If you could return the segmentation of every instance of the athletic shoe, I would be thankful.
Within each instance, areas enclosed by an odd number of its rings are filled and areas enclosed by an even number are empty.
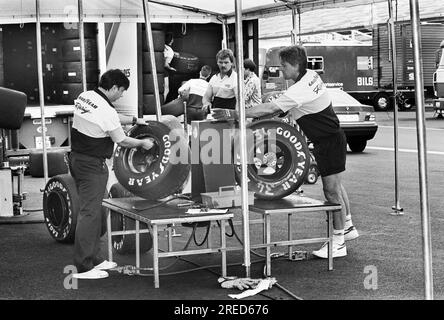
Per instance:
[[[345,242],[341,244],[333,242],[333,251],[332,249],[333,254],[333,258],[343,257],[347,255],[346,246],[345,247]],[[328,258],[328,242],[325,242],[320,249],[312,252],[313,255],[320,258]]]
[[[353,240],[359,237],[359,234],[356,228],[353,225],[348,228],[344,230],[344,237],[345,241],[348,241]]]
[[[109,275],[106,271],[95,269],[94,268],[86,272],[79,273],[73,274],[73,278],[80,279],[98,279],[107,278]]]
[[[105,260],[103,262],[98,265],[94,266],[94,269],[101,270],[107,270],[112,269],[117,267],[117,263],[116,262],[112,262]]]

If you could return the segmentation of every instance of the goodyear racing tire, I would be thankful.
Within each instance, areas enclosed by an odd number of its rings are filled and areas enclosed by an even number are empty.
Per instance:
[[[47,153],[48,176],[50,177],[61,174],[68,173],[68,167],[65,162],[65,158],[66,152],[63,150],[53,150],[49,149]],[[43,162],[43,152],[41,149],[31,150],[29,157],[29,172],[32,177],[44,177]]]
[[[135,234],[128,234],[124,235],[118,235],[112,236],[112,243],[114,251],[119,254],[131,254],[136,252],[136,241]],[[127,217],[117,212],[110,210],[111,218],[111,227],[112,231],[120,231],[135,230],[135,220]],[[111,186],[109,193],[109,198],[118,198],[135,197],[132,193],[128,191],[120,184],[116,183]],[[153,243],[151,233],[140,233],[140,244],[139,253],[145,253],[151,249]],[[140,222],[139,229],[146,229],[149,227],[145,224]]]
[[[310,154],[305,137],[294,127],[281,121],[271,120],[263,120],[251,123],[248,127],[247,136],[247,174],[249,182],[248,189],[254,192],[256,198],[270,200],[279,199],[291,194],[299,188],[303,183],[308,172],[310,163]],[[236,136],[234,146],[235,176],[237,182],[241,184],[240,146],[239,143],[239,136]]]
[[[143,81],[143,94],[154,94],[154,88],[153,75],[150,73],[146,73],[142,75]],[[162,74],[157,74],[157,78],[159,90],[159,94],[163,94],[164,90],[164,75]]]
[[[162,30],[156,30],[152,29],[154,51],[159,52],[163,52],[163,51],[165,47],[165,32]],[[142,30],[142,50],[146,52],[147,51],[149,51],[148,44],[146,38],[145,32],[146,31]]]
[[[44,190],[43,199],[43,207],[44,221],[48,229],[51,236],[57,241],[63,243],[70,243],[74,242],[77,219],[80,206],[79,202],[79,198],[74,180],[72,176],[68,174],[63,174],[52,177],[47,183]],[[102,207],[102,222],[101,237],[106,233],[106,210]],[[107,197],[108,192],[105,192],[105,197]]]
[[[196,56],[192,54],[183,52],[179,52],[179,56],[173,58],[172,63],[171,61],[171,66],[175,68],[177,73],[182,73],[186,74],[198,72],[199,70],[199,58]]]
[[[165,72],[164,71],[164,64],[165,66],[164,59],[164,53],[162,52],[154,52],[156,69],[157,74]],[[152,73],[152,69],[150,57],[150,52],[143,52],[142,55],[142,67],[143,73]]]
[[[113,158],[113,164],[116,177],[120,184],[127,190],[136,195],[149,200],[155,200],[164,198],[180,191],[188,176],[190,171],[190,150],[181,132],[171,131],[167,125],[156,121],[147,121],[147,126],[135,126],[129,130],[128,135],[133,138],[140,139],[152,139],[154,143],[154,147],[148,151],[141,148],[127,148],[120,146],[116,148]]]
[[[81,60],[80,41],[79,39],[72,39],[70,40],[63,40],[62,47],[62,53],[64,62],[75,62]],[[85,39],[84,44],[85,42],[85,60],[88,61],[94,60],[95,62],[98,58],[97,49],[97,41],[94,39]]]
[[[79,209],[79,200],[74,180],[70,175],[65,174],[56,176],[49,180],[45,187],[43,198],[43,207],[44,221],[48,229],[50,234],[57,242],[70,243],[74,241],[76,222],[77,224],[77,216]]]
[[[60,39],[66,40],[69,39],[79,39],[79,27],[78,23],[68,23],[67,25],[63,24],[61,28],[60,35]],[[84,23],[83,28],[84,26],[84,38],[86,39],[91,38],[95,38],[97,35],[97,24],[95,23]]]
[[[63,62],[62,77],[63,81],[69,83],[82,83],[82,73],[81,62]],[[86,79],[88,83],[97,83],[99,79],[99,71],[97,61],[86,61],[86,67],[85,65],[86,73]]]

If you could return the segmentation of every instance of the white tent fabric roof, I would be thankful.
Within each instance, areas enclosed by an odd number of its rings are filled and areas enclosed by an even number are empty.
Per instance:
[[[196,23],[218,22],[216,15],[233,18],[235,10],[235,0],[221,0],[217,1],[209,0],[151,0],[150,5],[150,14],[153,22],[187,22],[191,20]],[[84,21],[88,22],[143,21],[143,0],[83,0],[84,14]],[[8,23],[35,22],[36,18],[36,0],[0,0],[0,24]],[[72,22],[77,20],[77,0],[39,0],[41,22]],[[242,0],[242,11],[249,18],[255,18],[259,15],[269,15],[277,14],[283,10],[288,10],[286,4],[296,2],[292,0]],[[303,12],[318,8],[343,7],[360,4],[380,2],[385,0],[298,0]],[[183,7],[196,8],[213,13],[214,15],[182,9]],[[163,4],[171,4],[176,7],[161,5]]]
[[[288,6],[298,2],[301,12],[301,33],[313,33],[341,29],[364,27],[386,22],[388,15],[387,0],[246,0],[242,0],[242,7],[244,18],[249,19],[277,16],[282,17],[291,13]],[[153,0],[149,2],[151,22],[200,23],[221,23],[217,16],[228,18],[228,22],[234,22],[235,0]],[[84,22],[144,22],[143,0],[83,0]],[[40,22],[74,22],[78,20],[77,5],[79,0],[39,0],[40,6]],[[36,0],[0,0],[0,24],[13,23],[36,22]],[[428,0],[419,0],[420,18],[424,19],[444,17],[444,1]],[[409,0],[398,0],[398,21],[410,19],[409,6]],[[284,27],[284,20],[279,20],[279,23],[272,24],[269,32],[276,33],[276,28]],[[292,29],[291,25],[285,25],[287,32]],[[197,9],[201,10],[187,10],[186,8]]]

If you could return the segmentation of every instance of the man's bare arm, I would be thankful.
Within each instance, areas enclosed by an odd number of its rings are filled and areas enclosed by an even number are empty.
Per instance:
[[[246,117],[249,118],[256,118],[264,116],[273,114],[278,112],[282,110],[274,103],[262,103],[264,104],[259,104],[252,107],[248,109],[246,109]]]

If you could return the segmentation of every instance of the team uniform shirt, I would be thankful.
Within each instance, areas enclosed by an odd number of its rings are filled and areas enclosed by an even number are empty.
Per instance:
[[[209,85],[211,86],[213,98],[212,105],[213,108],[217,108],[236,109],[236,101],[237,79],[237,73],[231,69],[229,72],[222,77],[220,73],[215,74],[210,80]]]
[[[73,123],[71,133],[72,138],[71,149],[76,152],[100,158],[110,158],[112,155],[114,144],[109,135],[109,132],[118,129],[118,137],[115,142],[118,143],[124,140],[125,134],[123,130],[117,113],[114,107],[106,96],[97,89],[81,93],[78,98],[74,101],[74,110]]]
[[[164,51],[164,53],[165,63],[169,64],[171,63],[173,58],[174,58],[174,52],[172,48],[168,45],[165,44]]]
[[[245,108],[250,108],[255,105],[259,104],[262,102],[261,97],[261,86],[259,78],[257,77],[255,73],[250,73],[250,75],[246,78],[244,82],[245,98]]]
[[[331,104],[331,99],[325,85],[319,75],[314,70],[306,70],[305,74],[301,74],[295,83],[282,95],[273,102],[284,112],[288,111],[297,122],[300,127],[309,140],[316,143],[324,138],[334,135],[340,132],[339,120],[334,111]]]
[[[184,83],[178,90],[179,92],[184,91],[188,91],[189,89],[189,97],[187,101],[187,107],[190,107],[200,109],[202,108],[202,98],[204,95],[209,85],[209,84],[206,80],[202,79],[191,79]]]

